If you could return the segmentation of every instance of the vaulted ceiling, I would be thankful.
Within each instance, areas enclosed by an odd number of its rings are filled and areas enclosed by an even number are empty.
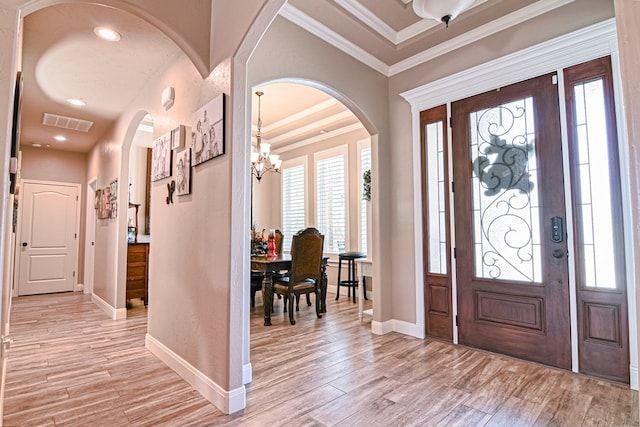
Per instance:
[[[138,18],[115,9],[84,3],[66,3],[45,8],[26,16],[24,22],[23,62],[24,88],[21,145],[40,144],[43,148],[88,152],[121,111],[136,95],[138,90],[151,75],[174,59],[179,52],[175,44],[153,27]],[[552,10],[575,0],[477,0],[473,6],[455,19],[448,27],[434,20],[420,18],[413,11],[410,0],[290,0],[280,12],[281,16],[291,21],[387,76],[391,76],[490,34]],[[265,94],[262,99],[263,134],[275,147],[315,138],[319,140],[326,134],[343,132],[358,126],[358,121],[344,106],[328,95],[309,87],[279,83],[260,88]],[[122,36],[119,42],[107,42],[94,36],[94,27],[106,24],[117,29]],[[88,105],[78,108],[67,103],[69,98],[82,98]],[[254,94],[254,129],[257,122],[257,98]],[[59,134],[68,139],[62,143],[53,139]],[[47,116],[47,124],[42,124],[46,113],[54,116]],[[72,127],[65,129],[51,124]]]

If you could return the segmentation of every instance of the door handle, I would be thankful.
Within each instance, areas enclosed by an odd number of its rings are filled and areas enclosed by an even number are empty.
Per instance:
[[[27,242],[22,242],[22,247],[27,247],[28,243],[27,245]]]
[[[552,242],[557,243],[561,243],[564,239],[564,235],[563,218],[556,216],[551,218],[551,234],[552,232],[551,238]]]
[[[559,259],[563,257],[564,255],[564,251],[559,249],[557,249],[555,250],[554,251],[552,255],[556,258]]]

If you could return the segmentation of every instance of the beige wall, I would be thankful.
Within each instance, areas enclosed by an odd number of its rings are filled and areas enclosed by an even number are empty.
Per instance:
[[[348,205],[348,223],[349,237],[346,250],[355,251],[359,250],[358,231],[360,212],[361,189],[360,182],[360,170],[358,148],[358,141],[369,138],[367,132],[363,129],[300,148],[282,153],[281,158],[286,166],[287,160],[306,158],[306,173],[307,179],[306,194],[308,202],[307,208],[308,226],[317,226],[316,218],[315,187],[316,189],[314,154],[321,151],[333,148],[346,146],[348,151],[347,179],[348,187],[347,193],[349,198]],[[258,183],[254,180],[254,208],[253,212],[254,222],[261,228],[282,228],[282,207],[281,174],[268,173],[263,178],[262,182]],[[284,238],[290,240],[291,235]],[[273,153],[279,153],[276,149]]]
[[[391,240],[389,219],[391,183],[387,161],[389,155],[391,143],[388,137],[388,97],[387,78],[297,26],[279,16],[274,21],[249,61],[249,87],[254,87],[278,79],[299,79],[318,85],[351,109],[361,121],[372,137],[372,161],[374,173],[372,178],[373,218],[373,228],[380,221],[380,241],[387,242]],[[379,321],[392,319],[391,302],[395,295],[395,281],[390,280],[390,269],[386,268],[379,271],[378,275],[381,285],[374,289],[374,300],[381,304],[374,309],[374,319]],[[391,245],[378,245],[374,236],[372,255],[377,259],[390,259]],[[381,263],[374,263],[374,270],[380,267]]]
[[[20,177],[26,179],[81,184],[80,193],[80,234],[78,238],[78,283],[85,283],[84,268],[85,237],[86,229],[86,187],[87,155],[82,153],[75,153],[49,149],[24,146],[20,148],[22,155]]]
[[[403,242],[394,245],[390,261],[396,284],[394,291],[393,308],[394,318],[413,323],[416,319],[415,306],[406,302],[415,300],[415,249],[413,244],[415,233],[415,221],[421,221],[421,218],[414,218],[414,196],[413,143],[411,113],[410,105],[400,97],[400,93],[416,88],[433,81],[570,32],[613,16],[612,4],[608,1],[596,0],[580,0],[534,19],[503,31],[389,78],[389,100],[391,135],[390,139],[394,142],[393,149],[390,153],[391,186],[394,190],[391,194],[392,217],[388,225],[395,242]]]
[[[229,357],[229,273],[231,261],[229,256],[230,226],[229,199],[229,166],[233,149],[227,140],[227,154],[192,168],[192,195],[175,197],[172,205],[166,204],[168,178],[151,183],[151,201],[152,229],[150,241],[149,272],[149,309],[148,334],[222,387],[229,387],[228,361]],[[184,55],[178,55],[170,66],[150,81],[130,107],[124,112],[110,134],[101,141],[91,154],[90,175],[97,175],[99,187],[122,174],[128,177],[129,155],[121,157],[122,150],[127,153],[139,121],[146,111],[154,117],[154,138],[162,135],[180,124],[191,125],[191,114],[219,94],[229,91],[229,64],[225,63],[216,69],[211,77],[203,81],[194,67]],[[96,274],[95,293],[118,309],[124,306],[124,255],[126,251],[126,217],[121,220],[102,220],[96,238]],[[159,93],[168,85],[174,86],[176,95],[175,104],[168,112],[161,107]],[[126,186],[121,186],[119,198],[126,200]],[[105,280],[98,283],[98,274],[104,275]]]
[[[629,154],[630,172],[629,181],[630,185],[631,221],[633,229],[638,233],[640,229],[640,172],[637,168],[640,164],[640,123],[638,119],[640,115],[640,87],[638,83],[640,76],[640,33],[636,24],[640,21],[640,2],[628,0],[615,0],[616,21],[618,32],[618,37],[623,90],[625,96],[624,103],[627,128],[627,150]],[[634,241],[635,262],[633,274],[636,292],[635,296],[629,295],[630,299],[635,298],[636,307],[640,307],[640,296],[637,287],[640,282],[640,263],[637,256],[640,252],[640,240],[636,234]],[[638,340],[640,342],[640,326],[636,329]]]

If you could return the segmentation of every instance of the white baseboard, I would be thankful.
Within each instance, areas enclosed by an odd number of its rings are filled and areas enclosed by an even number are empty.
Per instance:
[[[160,342],[147,333],[145,341],[145,347],[166,364],[200,393],[203,397],[209,401],[225,414],[230,414],[246,408],[246,390],[244,385],[234,390],[228,391],[225,390]]]
[[[630,388],[634,390],[639,390],[639,373],[638,366],[633,366],[632,364],[630,367]]]
[[[113,307],[107,303],[102,299],[96,295],[92,293],[92,302],[95,304],[111,318],[111,319],[116,320],[126,319],[127,315],[126,308],[122,309],[117,309]]]
[[[251,383],[252,379],[252,365],[253,364],[249,363],[243,366],[243,384],[247,384]]]
[[[422,339],[425,339],[424,326],[403,321],[392,319],[384,322],[372,321],[371,329],[373,334],[382,335],[392,332],[396,332]]]

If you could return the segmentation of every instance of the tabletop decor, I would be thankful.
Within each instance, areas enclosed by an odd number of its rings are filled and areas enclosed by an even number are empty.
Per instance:
[[[251,256],[266,256],[269,252],[268,237],[265,237],[265,229],[258,231],[256,224],[253,224],[251,230]]]

